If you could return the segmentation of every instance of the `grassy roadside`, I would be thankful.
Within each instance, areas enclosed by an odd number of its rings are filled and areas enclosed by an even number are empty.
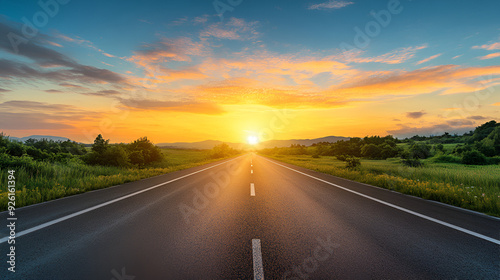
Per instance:
[[[392,190],[426,199],[433,200],[495,216],[500,217],[500,165],[478,166],[467,166],[459,164],[445,163],[435,163],[429,160],[424,160],[424,167],[418,168],[401,166],[399,159],[377,160],[361,160],[361,166],[355,169],[348,169],[344,168],[345,163],[338,160],[333,157],[327,156],[316,158],[306,155],[287,155],[285,156],[266,156],[274,159],[324,173]]]
[[[210,159],[210,150],[186,150],[162,149],[165,159],[146,168],[126,168],[103,166],[95,166],[89,165],[76,161],[70,161],[66,163],[33,162],[27,167],[15,168],[15,180],[16,190],[15,203],[16,208],[64,197],[89,191],[108,187],[172,172],[197,166],[224,159],[225,158]],[[7,189],[8,169],[0,169],[0,181],[2,184],[0,191],[0,211],[7,210],[8,194]]]

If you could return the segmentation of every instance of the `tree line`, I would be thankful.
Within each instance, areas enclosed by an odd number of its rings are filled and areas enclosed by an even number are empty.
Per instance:
[[[38,161],[57,162],[64,163],[70,161],[75,161],[92,165],[114,166],[125,167],[142,167],[148,164],[161,161],[163,157],[161,150],[145,137],[140,138],[128,144],[109,144],[109,140],[105,140],[101,134],[96,137],[90,151],[83,144],[68,140],[64,141],[56,141],[45,139],[29,139],[24,142],[13,141],[0,132],[0,167],[11,167],[22,163],[26,163],[31,160]]]
[[[312,155],[313,157],[328,156],[336,156],[339,160],[346,161],[349,165],[353,160],[353,158],[360,158],[380,160],[399,157],[404,165],[413,166],[421,166],[420,160],[435,157],[435,161],[469,164],[496,164],[500,163],[500,124],[493,120],[483,124],[472,131],[463,135],[451,135],[448,133],[438,136],[416,136],[401,140],[389,135],[384,137],[376,136],[369,136],[362,138],[351,138],[348,140],[342,140],[334,143],[324,142],[314,144],[310,147],[292,144],[290,147],[265,149],[261,150],[261,153],[279,155]],[[451,144],[454,143],[459,143],[453,150],[447,151],[442,144]],[[406,149],[397,143],[405,143]]]

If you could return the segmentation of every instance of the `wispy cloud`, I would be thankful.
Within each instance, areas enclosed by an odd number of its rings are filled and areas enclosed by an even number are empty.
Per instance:
[[[340,1],[330,0],[330,1],[322,3],[310,5],[308,8],[310,10],[332,9],[338,9],[354,4],[354,2]]]
[[[0,128],[7,130],[56,130],[69,129],[74,128],[74,126],[54,120],[52,116],[44,113],[22,113],[4,112],[0,112]]]
[[[124,106],[129,109],[167,112],[171,111],[176,112],[185,112],[199,114],[213,115],[217,115],[224,114],[226,111],[219,105],[212,103],[208,102],[186,101],[169,101],[153,99],[147,99],[143,98],[141,99],[133,98],[127,99],[117,98],[121,103]]]
[[[397,64],[402,63],[414,57],[417,51],[424,49],[428,46],[426,45],[422,45],[420,46],[415,46],[403,48],[399,48],[385,54],[380,55],[372,57],[360,57],[365,52],[352,53],[349,60],[353,62],[360,63],[376,62],[380,63],[393,64]]]
[[[477,116],[471,116],[467,117],[468,119],[477,120],[483,120],[488,119],[488,117],[476,115]]]
[[[439,54],[437,54],[424,59],[417,62],[416,61],[416,65],[419,65],[425,63],[438,57],[442,55],[441,53]]]
[[[258,25],[258,21],[248,22],[243,19],[235,18],[233,17],[226,23],[221,22],[215,23],[209,26],[200,33],[200,38],[213,38],[231,40],[239,40],[243,41],[248,40],[252,40],[258,37],[260,33],[255,29]]]
[[[439,91],[443,94],[449,94],[471,92],[488,88],[495,84],[491,84],[492,78],[477,81],[477,77],[496,75],[500,75],[500,66],[472,67],[461,67],[454,65],[442,65],[434,67],[420,69],[412,71],[393,71],[388,74],[378,75],[370,77],[362,77],[354,81],[348,80],[339,87],[333,87],[331,91],[344,95],[351,95],[360,97],[367,96],[402,95],[416,95]]]
[[[82,86],[68,83],[61,83],[58,85],[64,87],[68,88],[77,89],[88,90],[87,88]]]
[[[82,46],[87,47],[99,52],[104,55],[108,57],[117,57],[113,55],[112,55],[97,47],[91,41],[83,39],[77,36],[72,37],[70,36],[59,33],[55,33],[55,37],[63,40],[69,42],[77,44]]]
[[[500,50],[500,42],[496,42],[495,43],[480,45],[471,47],[473,48],[471,49],[477,49],[494,50]]]
[[[424,111],[421,111],[417,112],[407,112],[406,115],[407,118],[417,119],[420,118],[426,114]]]
[[[209,16],[210,15],[204,15],[202,16],[196,17],[193,19],[193,23],[198,24],[204,24],[208,22]]]
[[[125,79],[120,75],[111,71],[81,64],[62,53],[49,48],[43,45],[43,42],[51,38],[47,35],[41,34],[42,40],[29,40],[27,43],[19,45],[18,51],[12,49],[10,42],[7,35],[11,32],[20,33],[16,28],[3,22],[0,22],[0,51],[2,51],[34,61],[34,63],[27,63],[5,59],[0,59],[0,77],[18,78],[27,79],[43,79],[65,81],[78,80],[88,82],[100,83],[104,82],[111,83],[124,83]],[[63,67],[52,71],[43,69],[47,67]]]
[[[107,97],[111,97],[115,96],[120,95],[120,92],[116,90],[99,90],[101,91],[91,92],[86,92],[80,93],[84,95],[95,96]]]
[[[478,58],[482,60],[495,58],[500,57],[500,52],[495,52],[497,53],[492,53]]]
[[[138,21],[149,24],[153,24],[153,23],[145,19],[138,19]]]
[[[95,121],[103,117],[101,113],[94,111],[90,112],[84,109],[75,106],[64,104],[56,104],[41,102],[22,100],[13,100],[0,103],[0,128],[8,130],[55,130],[74,129],[77,122],[88,120]]]

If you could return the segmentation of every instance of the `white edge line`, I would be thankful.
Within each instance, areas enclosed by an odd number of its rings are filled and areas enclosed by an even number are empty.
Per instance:
[[[237,159],[245,155],[240,156],[209,167],[194,172],[189,174],[184,175],[166,182],[161,183],[148,188],[117,198],[88,208],[59,218],[39,225],[25,230],[20,232],[16,233],[15,238],[19,237],[33,232],[69,219],[83,214],[94,210],[108,205],[125,199],[136,195],[159,187],[170,183],[187,177],[204,171],[226,163]],[[0,244],[6,242],[10,236],[7,236],[0,239]]]
[[[250,186],[251,192],[251,196],[255,196],[255,190],[254,183],[251,183]]]
[[[254,275],[254,279],[257,280],[264,280],[264,276],[263,265],[261,247],[261,243],[260,239],[252,239],[253,262]]]
[[[449,223],[430,217],[396,205],[389,203],[355,191],[313,176],[291,168],[281,164],[277,163],[266,158],[264,159],[275,164],[283,167],[298,173],[304,175],[322,182],[336,187],[341,189],[358,195],[377,202],[410,214],[419,217],[442,225],[456,230],[499,245],[500,245],[500,240],[495,239],[472,231]]]

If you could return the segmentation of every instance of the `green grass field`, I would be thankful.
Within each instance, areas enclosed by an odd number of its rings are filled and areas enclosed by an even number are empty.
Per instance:
[[[66,164],[42,162],[33,162],[30,168],[19,168],[15,169],[16,201],[16,208],[89,191],[138,180],[201,165],[222,159],[209,159],[210,151],[163,149],[161,149],[166,158],[161,162],[156,163],[145,168],[125,168],[101,166],[91,166],[75,161],[71,161]],[[4,169],[0,169],[0,181],[2,184],[0,191],[0,211],[6,210],[8,201],[7,184],[8,170]]]
[[[338,160],[333,157],[323,156],[319,158],[313,158],[308,155],[299,155],[295,156],[271,156],[271,158],[328,174],[397,191],[403,193],[441,202],[473,210],[500,217],[500,165],[476,166],[468,166],[460,164],[446,163],[435,163],[430,160],[423,160],[424,166],[420,168],[406,167],[399,164],[399,159],[377,160],[361,160],[361,166],[355,169],[345,169],[345,163]]]

